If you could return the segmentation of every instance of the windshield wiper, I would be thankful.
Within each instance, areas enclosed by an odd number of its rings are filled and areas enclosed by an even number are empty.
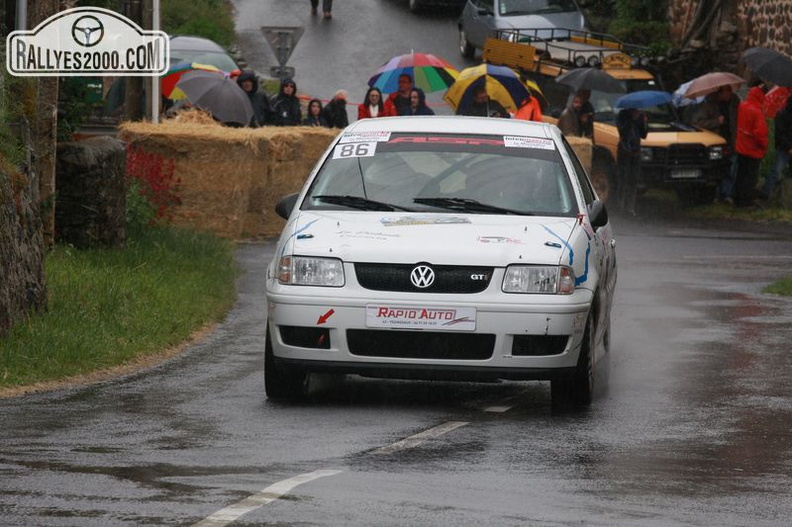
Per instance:
[[[497,213],[523,215],[534,215],[533,213],[509,209],[483,203],[473,199],[465,198],[436,197],[432,198],[415,198],[412,202],[454,210],[469,212],[492,213]]]
[[[310,198],[334,204],[350,207],[363,210],[382,211],[389,211],[400,210],[413,212],[413,210],[408,208],[392,204],[377,201],[357,196],[347,195],[317,195]]]

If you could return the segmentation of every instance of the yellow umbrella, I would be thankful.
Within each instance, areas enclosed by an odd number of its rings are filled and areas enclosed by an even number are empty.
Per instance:
[[[483,64],[465,69],[460,72],[458,77],[445,94],[444,99],[455,111],[460,108],[464,108],[472,101],[475,90],[484,85],[490,98],[501,103],[508,112],[516,112],[521,102],[529,95],[529,91],[525,84],[514,71],[507,67],[483,63]]]

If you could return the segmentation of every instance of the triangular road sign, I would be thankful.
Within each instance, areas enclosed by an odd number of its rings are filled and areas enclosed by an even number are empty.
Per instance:
[[[260,29],[273,50],[280,65],[285,66],[297,43],[305,30],[302,26],[290,27],[265,26]]]

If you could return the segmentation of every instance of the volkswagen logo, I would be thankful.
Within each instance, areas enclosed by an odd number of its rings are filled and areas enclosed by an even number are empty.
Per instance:
[[[417,265],[412,271],[410,277],[412,284],[416,287],[424,289],[432,285],[435,279],[435,273],[429,266],[423,265]]]
[[[90,15],[86,15],[76,20],[72,26],[72,36],[76,43],[84,47],[90,47],[94,46],[100,42],[104,35],[104,27],[101,21],[97,18]]]

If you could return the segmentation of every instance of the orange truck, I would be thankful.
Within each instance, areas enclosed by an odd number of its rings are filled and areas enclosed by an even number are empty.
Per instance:
[[[609,195],[618,184],[616,167],[618,136],[614,103],[622,94],[642,90],[663,90],[660,80],[647,68],[648,49],[624,43],[612,36],[579,30],[542,28],[500,30],[487,39],[482,54],[483,61],[510,67],[538,85],[545,99],[544,112],[546,121],[554,123],[567,103],[572,88],[555,81],[556,77],[573,68],[597,67],[621,82],[624,93],[616,93],[592,90],[590,100],[595,110],[593,160],[591,178],[602,200],[607,201]],[[728,144],[720,135],[681,123],[675,108],[669,104],[645,109],[649,119],[647,136],[642,142],[642,177],[638,187],[642,190],[652,187],[673,188],[685,204],[709,203],[715,196],[715,184],[728,173],[730,154]]]

